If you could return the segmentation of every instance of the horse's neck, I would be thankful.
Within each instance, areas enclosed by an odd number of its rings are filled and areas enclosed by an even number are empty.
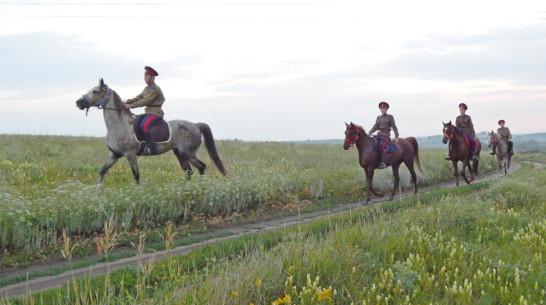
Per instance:
[[[373,149],[374,142],[375,142],[373,138],[367,135],[364,131],[360,131],[358,135],[359,137],[356,143],[359,153],[361,153],[366,149],[371,149],[371,151],[375,151],[375,149]]]
[[[127,132],[132,132],[132,126],[129,122],[130,119],[127,113],[123,110],[117,110],[118,106],[114,101],[116,93],[114,91],[108,102],[104,105],[103,114],[108,135],[117,136],[125,136]]]

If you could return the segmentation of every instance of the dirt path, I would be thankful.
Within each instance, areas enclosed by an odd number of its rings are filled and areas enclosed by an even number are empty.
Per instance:
[[[319,219],[343,213],[349,210],[357,210],[365,208],[361,202],[344,204],[325,210],[303,213],[300,215],[289,216],[273,219],[259,223],[248,224],[237,226],[233,226],[215,230],[213,234],[228,232],[234,234],[226,237],[215,238],[202,242],[192,244],[171,249],[170,256],[176,256],[185,255],[196,249],[201,248],[212,243],[231,240],[239,238],[245,235],[277,230],[285,227],[289,227],[312,222]],[[78,278],[88,276],[94,276],[114,271],[126,266],[146,262],[154,255],[157,261],[168,256],[167,251],[159,251],[154,253],[149,253],[143,254],[140,258],[135,256],[121,259],[108,263],[103,263],[80,269],[68,271],[64,273],[54,276],[46,276],[7,286],[0,288],[0,298],[11,297],[17,297],[53,288],[61,287],[73,278]],[[420,193],[425,193],[431,190],[453,188],[455,187],[455,182],[453,178],[453,182],[444,183],[426,187],[420,187]],[[501,177],[499,172],[478,178],[475,182],[480,182],[487,181]],[[395,196],[398,199],[408,197],[413,195],[413,191],[409,190]],[[513,162],[509,174],[521,169],[521,165]],[[386,200],[381,198],[376,198],[371,200],[370,204],[375,204]],[[530,164],[536,168],[540,163]]]

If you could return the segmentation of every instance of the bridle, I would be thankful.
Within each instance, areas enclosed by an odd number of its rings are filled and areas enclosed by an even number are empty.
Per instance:
[[[455,133],[452,131],[451,135],[448,135],[445,131],[445,130],[444,128],[443,136],[449,140],[450,140],[454,137]]]
[[[108,89],[107,93],[104,96],[102,101],[101,102],[94,105],[91,105],[91,103],[88,99],[86,95],[82,95],[82,99],[87,109],[86,112],[86,117],[87,115],[90,107],[97,107],[98,109],[113,110],[118,110],[120,109],[105,107],[105,106],[112,96],[113,90],[107,87]]]
[[[356,141],[358,141],[359,137],[359,132],[360,130],[356,127],[353,128],[356,130],[356,134],[353,139],[351,139],[345,138],[345,141],[349,143],[351,147],[355,145]]]

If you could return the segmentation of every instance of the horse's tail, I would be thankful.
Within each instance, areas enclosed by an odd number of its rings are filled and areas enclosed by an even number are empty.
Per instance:
[[[423,176],[426,176],[424,172],[421,167],[420,163],[419,154],[419,148],[418,143],[415,137],[409,137],[405,139],[412,145],[414,152],[414,159],[420,172]]]
[[[202,134],[204,138],[206,147],[210,157],[213,161],[221,173],[225,176],[226,174],[223,164],[221,160],[218,155],[214,140],[210,127],[205,123],[196,123],[197,128],[198,127]]]
[[[472,161],[472,171],[476,176],[480,174],[478,172],[479,162],[479,158],[477,159]],[[476,146],[475,148],[476,152],[475,152],[478,157],[479,157],[481,150],[481,143],[477,137],[475,137],[476,142]]]

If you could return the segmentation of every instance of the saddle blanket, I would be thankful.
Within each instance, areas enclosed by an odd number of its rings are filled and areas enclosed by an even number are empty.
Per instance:
[[[151,128],[150,131],[153,135],[154,140],[158,143],[162,143],[169,142],[171,138],[171,133],[169,124],[162,118],[158,123]],[[140,120],[141,120],[143,115],[138,115],[135,119],[133,123],[133,127],[135,135],[137,142],[141,143],[146,142],[145,138],[141,131],[139,127]]]

